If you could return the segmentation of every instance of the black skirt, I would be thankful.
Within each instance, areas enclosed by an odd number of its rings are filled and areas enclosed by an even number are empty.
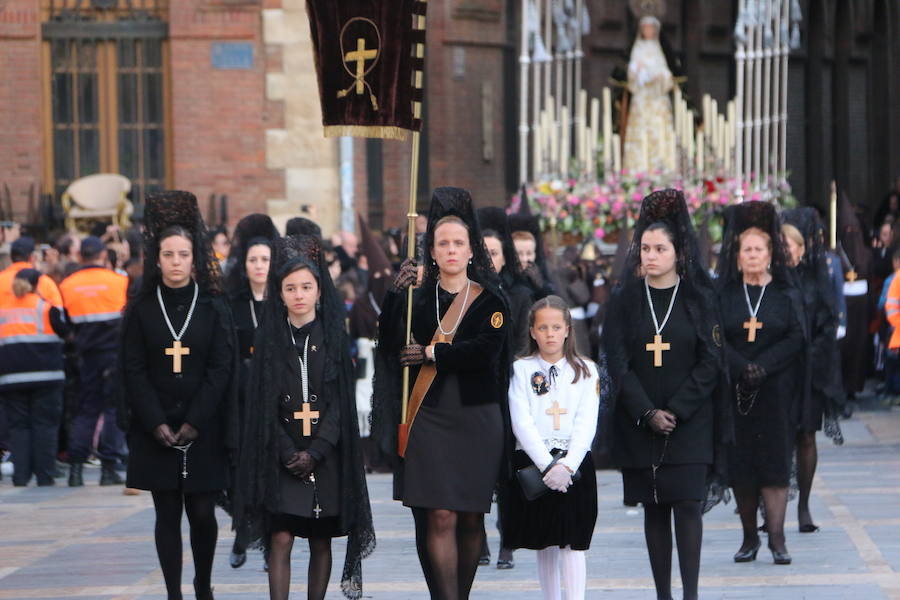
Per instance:
[[[423,405],[417,414],[411,428],[404,464],[402,497],[404,506],[434,509],[445,509],[460,512],[490,513],[493,493],[500,473],[503,451],[503,426],[501,410],[499,404],[462,405],[457,376],[449,375],[444,380],[439,396],[433,406]]]
[[[706,484],[709,465],[703,464],[663,464],[656,470],[654,486],[654,476],[651,468],[627,468],[622,470],[625,505],[632,506],[639,504],[668,504],[685,500],[695,500],[700,501],[706,498]]]
[[[509,482],[508,500],[502,521],[504,544],[511,549],[524,548],[538,550],[553,546],[564,547],[568,546],[574,550],[589,550],[598,512],[596,475],[591,455],[589,451],[579,467],[580,479],[572,484],[566,493],[551,491],[533,501],[527,501],[517,480]],[[514,457],[515,470],[532,465],[532,461],[524,451],[517,450]]]
[[[316,519],[281,513],[271,515],[270,526],[272,532],[287,531],[296,537],[307,538],[329,538],[345,536],[348,532],[341,530],[339,517],[324,517]]]

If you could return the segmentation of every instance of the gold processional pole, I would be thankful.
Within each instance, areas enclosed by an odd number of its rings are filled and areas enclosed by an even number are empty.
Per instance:
[[[420,144],[420,131],[415,129],[412,133],[412,148],[408,210],[407,253],[408,257],[415,259],[416,236],[415,223],[417,216],[416,208],[419,166]],[[409,380],[410,370],[408,366],[404,366],[402,377],[402,393],[400,431],[401,439],[406,435],[407,423],[407,417],[410,389]],[[408,346],[412,340],[411,327],[413,296],[413,284],[407,288],[407,303],[405,342]],[[415,120],[422,120],[422,104],[424,100],[424,90],[420,100],[413,103],[413,115]],[[415,71],[415,89],[423,90],[423,73],[424,63]],[[424,40],[416,45],[416,57],[420,62],[424,61],[425,45]],[[416,30],[425,31],[425,15],[417,15]],[[402,443],[405,450],[405,438]]]

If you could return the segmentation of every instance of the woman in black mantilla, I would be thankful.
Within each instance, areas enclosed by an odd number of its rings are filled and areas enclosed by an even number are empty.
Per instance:
[[[252,357],[255,332],[261,318],[267,283],[267,278],[275,242],[280,237],[270,217],[263,214],[250,214],[241,219],[235,228],[229,259],[230,264],[225,281],[236,330],[240,359],[238,399],[239,415],[243,415],[246,404],[246,388],[249,377],[250,361]],[[233,568],[240,568],[246,562],[246,543],[237,535],[228,561]],[[230,512],[233,507],[233,494],[229,494],[228,508]]]
[[[501,288],[506,294],[509,304],[510,323],[508,328],[510,341],[511,358],[526,347],[528,343],[528,315],[534,300],[534,293],[523,273],[509,229],[508,217],[504,209],[497,207],[484,207],[477,210],[478,221],[481,228],[485,246],[493,264],[495,272],[499,273]],[[503,514],[507,505],[506,496],[508,491],[504,486],[505,482],[501,482],[501,486],[498,490],[498,528],[500,532],[500,551],[497,562],[497,569],[509,569],[514,568],[513,550],[505,546],[502,525]],[[490,551],[486,541],[479,564],[490,564]]]
[[[776,565],[792,562],[785,545],[784,522],[797,418],[803,392],[803,358],[806,325],[802,297],[789,274],[775,207],[767,202],[751,201],[731,207],[726,215],[727,224],[718,265],[717,285],[730,374],[734,393],[731,399],[735,423],[735,446],[729,457],[729,479],[736,498],[743,530],[743,543],[733,559],[738,563],[755,560],[760,543],[757,527],[757,511],[761,495],[765,508],[769,547]]]
[[[504,465],[508,464],[511,437],[506,400],[509,376],[507,305],[485,248],[467,191],[456,188],[437,188],[433,194],[425,241],[428,262],[422,284],[414,293],[412,316],[413,343],[405,347],[406,288],[417,280],[415,262],[405,261],[383,306],[376,370],[373,416],[373,434],[387,453],[397,454],[397,425],[400,421],[401,365],[410,365],[410,389],[419,377],[435,374],[411,426],[405,456],[395,472],[395,496],[412,509],[416,525],[416,543],[425,578],[433,598],[452,600],[468,598],[484,540],[483,515],[490,511],[493,490]],[[452,322],[445,315],[457,298],[464,311]],[[439,341],[452,334],[452,343]]]
[[[602,348],[613,384],[612,405],[604,407],[604,413],[612,416],[612,457],[622,471],[625,505],[644,505],[644,531],[658,598],[671,599],[672,522],[673,518],[685,599],[697,599],[702,533],[702,513],[724,494],[724,465],[723,446],[731,441],[732,430],[721,394],[724,366],[714,289],[700,261],[696,237],[682,192],[670,189],[657,191],[644,199],[620,282],[610,300],[603,331]]]
[[[155,540],[169,600],[181,600],[182,557],[181,516],[185,510],[189,521],[195,572],[194,586],[198,598],[212,598],[210,579],[218,529],[214,511],[217,496],[229,486],[230,473],[229,452],[236,448],[236,345],[228,302],[219,290],[218,264],[213,257],[193,194],[173,190],[149,197],[146,202],[145,265],[141,290],[129,302],[124,316],[121,353],[120,400],[130,452],[127,477],[127,487],[151,490],[156,514]]]
[[[797,476],[799,490],[798,513],[799,532],[806,533],[817,531],[809,509],[809,499],[817,462],[816,431],[822,430],[824,420],[825,432],[837,444],[842,444],[843,440],[838,419],[843,407],[843,394],[836,334],[839,318],[834,290],[828,269],[824,243],[824,230],[816,210],[811,207],[802,207],[783,212],[782,232],[789,261],[803,295],[807,331],[810,339],[804,358],[804,395],[800,413],[796,438]]]
[[[362,593],[361,559],[373,552],[375,541],[356,416],[353,370],[348,337],[344,328],[345,310],[329,276],[319,241],[311,236],[281,239],[270,271],[262,318],[256,333],[238,470],[236,527],[243,540],[268,550],[270,598],[288,599],[290,586],[290,558],[295,536],[308,539],[310,554],[307,585],[309,598],[324,599],[332,567],[331,538],[349,536],[340,587],[348,598],[360,598]]]

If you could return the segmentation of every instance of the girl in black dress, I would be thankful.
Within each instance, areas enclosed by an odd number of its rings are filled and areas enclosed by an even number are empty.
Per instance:
[[[329,276],[319,241],[311,236],[281,239],[270,271],[263,313],[255,339],[238,474],[236,521],[238,535],[268,552],[270,598],[284,600],[289,596],[291,567],[290,558],[295,537],[307,538],[310,551],[307,586],[309,599],[324,599],[332,567],[331,538],[349,536],[341,586],[348,599],[362,596],[361,559],[373,551],[375,542],[356,415],[349,340],[344,327],[346,313]]]
[[[792,561],[785,544],[784,523],[797,417],[803,394],[803,352],[806,325],[802,298],[787,269],[778,220],[772,204],[754,201],[733,206],[726,216],[728,221],[718,265],[718,294],[733,394],[731,399],[735,422],[736,445],[729,457],[729,479],[735,495],[743,529],[743,543],[734,557],[735,563],[755,560],[760,544],[757,528],[757,513],[760,495],[764,501],[769,546],[776,564],[788,564]]]
[[[797,481],[799,489],[798,510],[798,525],[800,533],[809,533],[817,531],[809,509],[809,499],[817,463],[816,432],[824,428],[826,433],[837,444],[843,443],[838,417],[843,406],[843,394],[836,334],[839,319],[834,289],[829,275],[824,244],[824,230],[816,210],[810,206],[785,211],[782,216],[782,233],[789,262],[803,296],[807,330],[810,338],[804,357],[804,394],[798,417],[798,429],[796,437]]]
[[[702,533],[702,513],[723,490],[724,472],[714,470],[717,448],[731,440],[723,403],[717,401],[716,389],[724,372],[715,297],[711,283],[700,262],[696,237],[681,191],[660,190],[645,198],[621,279],[611,298],[603,330],[602,346],[613,384],[613,404],[603,412],[612,415],[612,457],[622,471],[625,505],[643,504],[645,536],[658,599],[671,599],[672,515],[685,599],[697,599]]]
[[[151,491],[156,512],[155,542],[170,600],[180,600],[182,560],[181,514],[187,512],[195,572],[194,586],[198,598],[212,598],[210,578],[218,529],[214,511],[216,499],[229,485],[229,450],[236,448],[235,390],[236,348],[230,310],[218,284],[218,267],[209,247],[206,232],[192,193],[173,191],[148,197],[145,210],[145,255],[144,275],[139,293],[129,301],[124,318],[120,385],[124,422],[130,453],[126,486]]]
[[[416,280],[416,263],[405,261],[391,291],[387,294],[381,316],[373,411],[373,435],[382,442],[384,450],[397,454],[397,425],[400,421],[400,365],[410,365],[411,399],[417,399],[416,384],[420,385],[422,403],[410,427],[405,456],[395,472],[395,496],[414,511],[419,557],[432,597],[451,600],[468,598],[484,540],[483,515],[490,511],[492,494],[511,442],[506,398],[509,372],[507,306],[485,248],[467,191],[456,188],[437,188],[433,194],[425,243],[428,260],[422,285],[414,294],[411,327],[414,342],[405,345],[406,288]],[[456,299],[463,312],[455,309],[456,318],[444,318]],[[432,375],[430,386],[416,380]]]
[[[240,220],[235,228],[229,258],[230,265],[225,281],[236,329],[240,359],[239,382],[239,414],[243,415],[246,404],[246,388],[249,376],[250,361],[252,357],[255,332],[261,318],[267,283],[267,278],[275,242],[280,237],[269,215],[250,214]],[[246,542],[236,535],[229,559],[230,566],[240,568],[246,561]],[[230,493],[226,507],[230,512],[233,507],[233,493]]]

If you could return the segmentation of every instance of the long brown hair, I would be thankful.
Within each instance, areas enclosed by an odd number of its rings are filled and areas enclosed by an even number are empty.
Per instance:
[[[576,383],[582,376],[586,378],[590,378],[590,370],[582,357],[578,354],[576,346],[575,331],[572,327],[572,320],[570,311],[566,303],[560,296],[550,295],[536,301],[531,307],[528,316],[528,323],[529,333],[527,350],[520,358],[533,357],[539,353],[539,348],[537,342],[530,334],[530,330],[534,325],[536,313],[542,309],[548,308],[558,310],[563,314],[565,323],[569,331],[568,335],[563,344],[563,353],[565,358],[575,371],[575,376],[572,383]]]

